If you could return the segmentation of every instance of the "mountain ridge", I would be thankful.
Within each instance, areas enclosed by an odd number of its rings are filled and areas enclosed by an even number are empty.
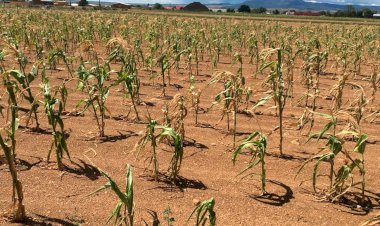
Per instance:
[[[322,3],[306,2],[302,0],[247,0],[239,4],[236,5],[240,5],[244,4],[249,6],[253,8],[263,7],[267,8],[286,9],[309,10],[342,10],[346,9],[347,5],[327,3]],[[356,8],[356,9],[369,8],[372,10],[380,11],[380,6],[364,5],[359,5],[349,4]]]

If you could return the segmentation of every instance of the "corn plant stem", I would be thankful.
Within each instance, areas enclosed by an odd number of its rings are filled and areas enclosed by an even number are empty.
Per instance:
[[[237,105],[236,101],[233,101],[234,110],[233,115],[234,124],[233,131],[233,150],[235,150],[236,142],[236,135],[237,119]]]
[[[25,209],[23,202],[23,191],[21,182],[18,179],[14,156],[13,156],[11,148],[10,149],[8,145],[6,145],[1,135],[0,136],[0,145],[2,148],[6,157],[8,163],[9,171],[10,171],[13,183],[13,194],[12,199],[15,206],[17,200],[17,208],[14,215],[14,220],[17,222],[25,221],[26,220],[26,216]],[[17,199],[16,199],[15,194],[15,190],[17,195]]]
[[[158,176],[158,168],[157,161],[156,150],[156,146],[155,141],[153,142],[152,140],[152,149],[153,155],[152,160],[153,158],[153,163],[154,173],[155,179],[157,182]]]
[[[280,155],[283,155],[283,125],[282,120],[283,122],[283,117],[284,103],[282,102],[283,96],[283,87],[282,82],[283,84],[281,67],[282,61],[282,56],[280,48],[279,50],[277,50],[278,55],[277,70],[276,68],[277,71],[279,87],[278,101],[279,115],[279,120],[280,138],[280,145],[279,147],[280,151]]]
[[[261,183],[262,195],[265,195],[267,193],[266,190],[266,177],[265,162],[264,157],[265,159],[265,151],[263,151],[262,154],[263,155],[261,161]]]
[[[135,95],[131,95],[131,99],[134,110],[136,115],[136,118],[139,122],[140,120],[140,119],[137,108],[135,101],[135,97],[136,99]]]
[[[165,80],[165,70],[163,62],[161,62],[161,69],[162,83],[163,91],[162,89],[162,94],[165,98],[166,95],[165,90],[166,85]]]
[[[329,176],[330,182],[330,192],[331,192],[333,187],[334,173],[334,160],[331,156],[329,160],[330,164],[330,172]]]
[[[98,128],[100,135],[100,137],[104,136],[104,134],[102,132],[100,124],[98,115],[95,107],[93,103],[91,103],[91,107],[92,107],[94,113],[94,117],[97,123]],[[93,100],[93,96],[90,91],[87,83],[86,87],[90,102],[91,101]]]
[[[362,204],[364,204],[365,196],[365,185],[366,187],[365,176],[366,172],[365,171],[365,165],[364,154],[361,154],[361,177],[362,181],[361,186]]]

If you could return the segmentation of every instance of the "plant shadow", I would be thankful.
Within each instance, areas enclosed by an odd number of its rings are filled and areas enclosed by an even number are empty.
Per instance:
[[[350,213],[350,214],[363,216],[368,214],[368,213],[374,209],[379,209],[380,207],[380,194],[372,192],[368,190],[366,190],[365,200],[362,200],[362,194],[359,192],[354,192],[348,191],[345,195],[341,197],[337,203],[339,206],[343,207],[349,210],[340,210],[343,212]]]
[[[116,142],[122,140],[127,139],[134,136],[138,136],[135,132],[131,131],[123,131],[127,133],[123,133],[119,131],[116,131],[120,134],[118,135],[112,135],[101,137],[99,139],[101,143],[112,142]]]
[[[19,128],[23,130],[25,130],[25,132],[35,134],[50,135],[52,134],[50,133],[52,133],[50,129],[35,128],[31,128],[26,126],[21,126],[20,124]]]
[[[262,203],[274,206],[282,206],[285,204],[290,202],[290,200],[294,198],[292,189],[288,186],[278,181],[271,180],[267,180],[267,183],[270,183],[284,190],[283,194],[267,193],[263,195],[249,195],[249,197],[253,199]]]
[[[21,159],[16,159],[16,164],[17,170],[22,171],[27,171],[31,169],[33,167],[39,164],[43,161],[43,159],[38,157],[34,157],[38,160],[37,161],[32,163],[33,162]]]
[[[97,180],[101,175],[100,171],[94,166],[87,163],[80,159],[79,160],[80,163],[77,163],[73,161],[71,162],[75,167],[70,167],[66,165],[64,167],[64,171],[69,173],[74,174],[81,176],[84,176],[88,178],[92,181]]]
[[[184,147],[194,147],[200,149],[209,149],[208,146],[205,145],[196,141],[196,140],[189,138],[185,138],[184,144],[183,142]]]
[[[157,180],[155,180],[155,178],[151,176],[142,176],[146,178],[147,178],[148,181],[156,181],[158,184],[159,185],[153,189],[161,189],[165,191],[177,191],[183,192],[185,188],[186,189],[190,188],[191,189],[203,190],[207,190],[207,186],[201,181],[197,180],[188,179],[182,176],[178,176],[176,183],[174,183],[168,175],[163,174],[159,173]]]
[[[27,219],[24,225],[43,226],[61,225],[64,226],[76,226],[80,224],[78,223],[84,223],[82,222],[72,222],[62,219],[50,217],[38,214],[35,215],[39,218],[38,219],[30,218]]]
[[[295,161],[299,161],[303,162],[309,159],[309,158],[302,157],[288,154],[284,154],[270,153],[265,153],[269,156],[282,159],[286,160]]]

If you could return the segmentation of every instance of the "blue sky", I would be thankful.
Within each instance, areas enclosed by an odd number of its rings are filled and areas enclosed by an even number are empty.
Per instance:
[[[120,1],[128,3],[155,4],[153,3],[172,4],[186,4],[195,1],[199,1],[203,3],[209,3],[207,4],[214,3],[225,3],[238,4],[245,1],[246,0],[120,0]],[[318,2],[333,3],[343,4],[347,3],[351,4],[374,5],[380,5],[380,0],[305,0],[308,1]]]

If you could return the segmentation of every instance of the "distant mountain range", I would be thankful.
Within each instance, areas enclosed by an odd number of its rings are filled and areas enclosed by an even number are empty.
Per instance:
[[[238,5],[244,4],[248,5],[252,8],[264,7],[267,8],[286,9],[309,10],[344,10],[347,6],[347,5],[327,3],[311,2],[306,2],[302,0],[248,0]],[[366,5],[367,6],[359,5],[353,5],[356,9],[369,8],[376,11],[380,12],[380,6],[376,6]]]
[[[380,0],[368,0],[366,1],[358,0],[293,0],[99,0],[104,4],[109,4],[112,2],[133,3],[138,4],[153,4],[157,2],[161,3],[165,5],[186,5],[192,2],[197,1],[212,7],[213,6],[228,8],[237,8],[241,5],[244,4],[248,5],[252,8],[264,7],[271,9],[287,9],[319,11],[324,10],[329,10],[333,11],[342,10],[346,9],[347,5],[349,4],[353,5],[356,9],[369,8],[376,11],[380,13],[380,6],[376,3],[380,4]],[[80,0],[72,0],[72,2],[76,2]],[[96,0],[88,0],[91,1],[98,1]]]

